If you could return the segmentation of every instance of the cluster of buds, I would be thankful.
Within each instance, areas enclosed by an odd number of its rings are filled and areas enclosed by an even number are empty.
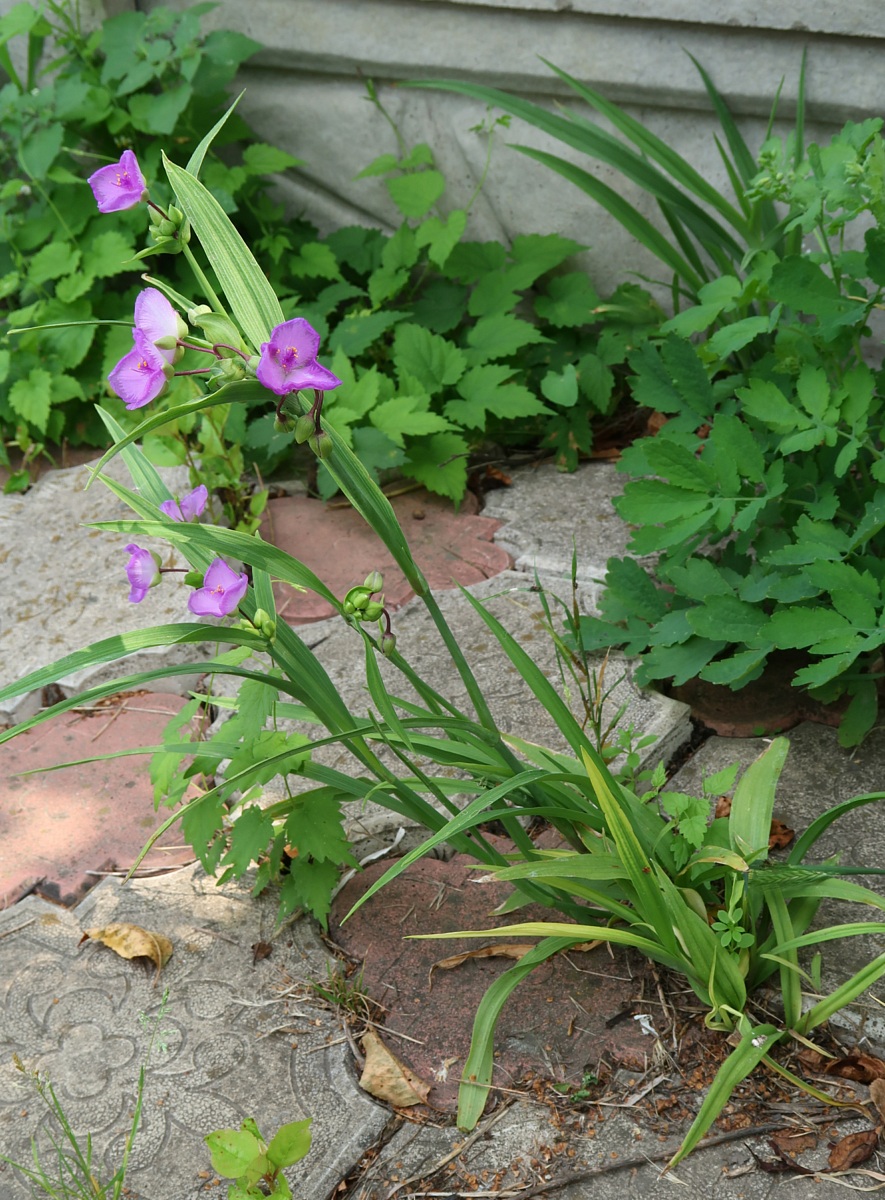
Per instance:
[[[377,620],[381,633],[379,648],[387,658],[394,652],[396,645],[396,638],[391,629],[390,615],[384,604],[384,599],[382,591],[383,579],[379,572],[373,571],[366,579],[363,585],[351,588],[345,596],[342,607],[345,615],[357,622],[373,622]]]
[[[165,253],[179,253],[190,240],[190,228],[182,211],[171,204],[165,211],[149,201],[149,205],[152,210],[149,230],[151,237],[157,248],[161,248]]]
[[[258,608],[251,619],[243,617],[238,623],[241,628],[258,632],[269,643],[274,643],[276,632],[276,623],[264,609]]]

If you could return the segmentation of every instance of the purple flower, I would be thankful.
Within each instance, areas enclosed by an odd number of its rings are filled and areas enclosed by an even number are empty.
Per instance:
[[[248,581],[246,574],[234,572],[222,558],[216,558],[211,564],[205,574],[203,586],[192,593],[188,601],[188,607],[195,615],[221,617],[229,614],[236,608],[246,592]]]
[[[101,213],[109,213],[132,208],[146,198],[147,194],[146,184],[135,155],[132,150],[125,150],[118,163],[108,165],[99,169],[89,177],[88,182],[94,194],[98,208]]]
[[[129,602],[138,603],[142,601],[150,588],[158,584],[161,579],[158,556],[152,552],[131,543],[124,548],[131,556],[125,568],[130,585]]]
[[[165,361],[171,364],[182,354],[176,343],[188,332],[183,322],[166,297],[158,289],[148,288],[141,292],[136,300],[134,312],[136,329],[142,331],[157,348]]]
[[[180,504],[174,500],[166,500],[160,504],[160,510],[168,517],[177,522],[187,522],[196,521],[203,512],[206,506],[208,498],[208,492],[205,485],[199,485],[190,492],[181,497]]]
[[[260,359],[256,374],[261,384],[279,396],[293,391],[311,388],[323,391],[333,389],[341,384],[341,380],[315,360],[320,343],[320,334],[303,318],[296,318],[275,327],[269,342],[262,343]]]
[[[109,374],[108,379],[115,394],[124,401],[127,409],[132,410],[143,407],[159,396],[165,387],[168,376],[174,373],[161,352],[143,331],[136,328],[133,333],[134,348],[119,361]]]

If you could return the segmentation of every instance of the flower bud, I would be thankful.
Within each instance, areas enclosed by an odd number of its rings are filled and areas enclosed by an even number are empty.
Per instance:
[[[173,350],[177,348],[178,338],[172,335],[168,335],[153,340],[158,349],[165,350]]]
[[[396,646],[396,636],[391,633],[387,633],[382,636],[380,640],[380,648],[381,652],[385,657],[389,657],[394,653]]]
[[[199,571],[188,571],[184,577],[184,582],[186,586],[199,588],[203,586],[204,577],[204,573]]]
[[[284,417],[275,417],[273,427],[275,433],[292,433],[293,425],[289,420]]]
[[[366,578],[363,586],[371,593],[375,593],[380,592],[383,586],[383,578],[379,571],[372,571]]]
[[[190,324],[199,326],[200,322],[199,318],[204,315],[212,312],[211,308],[206,305],[198,305],[189,309],[187,313],[187,319]]]
[[[384,610],[384,606],[383,602],[371,601],[363,608],[362,618],[367,621],[376,621],[380,618]]]
[[[302,444],[315,436],[315,424],[313,418],[307,415],[301,415],[296,420],[294,426],[294,439],[298,444]]]
[[[320,459],[327,460],[331,457],[334,451],[334,447],[328,432],[322,431],[308,439],[309,446]]]
[[[258,608],[255,612],[252,622],[253,626],[269,641],[273,641],[276,630],[276,624],[265,610]]]

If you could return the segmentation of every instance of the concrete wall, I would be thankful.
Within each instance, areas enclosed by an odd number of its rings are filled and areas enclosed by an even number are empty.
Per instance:
[[[809,132],[826,139],[847,119],[880,114],[885,108],[885,3],[881,0],[801,0],[744,0],[443,0],[223,0],[204,21],[206,28],[234,28],[248,34],[267,47],[242,73],[247,92],[241,109],[261,136],[307,161],[304,170],[290,172],[280,184],[290,210],[303,213],[326,230],[351,221],[393,227],[398,217],[380,180],[354,181],[353,176],[377,154],[397,149],[391,129],[364,97],[363,76],[376,80],[384,103],[408,142],[428,141],[451,185],[446,201],[452,208],[467,201],[484,166],[487,139],[471,130],[485,113],[480,103],[449,94],[396,89],[397,82],[421,78],[461,78],[511,90],[550,106],[570,95],[540,60],[544,57],[623,104],[725,190],[729,187],[712,138],[718,126],[686,50],[704,65],[729,102],[754,152],[760,143],[777,84],[784,78],[780,110],[785,118],[794,112],[801,55],[806,49]],[[591,246],[587,261],[597,285],[613,284],[631,271],[656,274],[658,266],[575,188],[506,146],[509,141],[563,151],[516,120],[498,139],[487,183],[470,219],[469,236],[505,238],[521,232],[560,232]],[[652,216],[654,208],[613,172],[601,167],[599,174]],[[113,7],[154,8],[161,0],[106,0]]]

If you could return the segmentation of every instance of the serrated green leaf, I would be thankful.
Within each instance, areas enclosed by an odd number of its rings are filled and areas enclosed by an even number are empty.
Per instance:
[[[399,372],[404,370],[418,382],[428,395],[434,395],[441,390],[456,383],[464,373],[466,362],[464,355],[452,342],[410,322],[397,326],[394,342],[394,360]]]
[[[772,615],[764,632],[779,649],[804,648],[851,638],[854,632],[852,625],[847,619],[829,608],[811,607],[795,607],[789,610],[779,610]],[[828,653],[839,653],[837,649]]]
[[[469,447],[465,439],[456,434],[443,432],[409,445],[408,456],[402,468],[404,474],[416,479],[430,490],[458,502],[462,499],[467,486],[467,455]]]
[[[683,565],[671,565],[666,568],[665,579],[673,583],[680,595],[702,602],[710,597],[725,596],[734,596],[734,590],[730,583],[725,579],[720,571],[708,558],[693,556]]]
[[[581,393],[586,397],[598,412],[607,414],[612,404],[615,382],[614,374],[599,355],[591,352],[582,356],[577,366],[578,379]]]
[[[134,127],[144,133],[169,135],[174,133],[177,123],[192,97],[193,89],[189,83],[183,82],[176,87],[166,88],[158,94],[153,93],[134,95],[129,102],[129,110]]]
[[[404,216],[415,219],[422,217],[428,212],[442,195],[446,187],[445,177],[438,170],[430,169],[386,179],[386,186],[393,201]]]
[[[479,364],[491,360],[507,357],[527,345],[549,342],[536,326],[511,314],[497,313],[479,318],[468,334],[467,341],[472,353],[471,358],[474,363]]]
[[[691,608],[687,614],[688,623],[700,636],[713,640],[724,637],[732,642],[752,644],[768,621],[767,614],[758,606],[750,604],[733,596],[721,595],[708,597],[703,605]]]
[[[444,267],[449,257],[465,231],[468,216],[464,210],[454,210],[444,221],[437,217],[429,217],[415,230],[416,244],[420,247],[428,246],[428,257],[433,264],[440,269]]]
[[[333,352],[340,349],[350,357],[357,357],[369,346],[380,339],[383,334],[399,322],[408,318],[410,314],[406,312],[387,310],[389,311],[371,312],[366,311],[348,315],[335,327],[328,340],[329,347]]]
[[[772,382],[757,377],[752,379],[747,387],[737,389],[736,393],[742,402],[742,411],[778,433],[788,434],[797,429],[807,429],[811,423],[809,418],[790,402],[778,386]]]
[[[535,312],[542,319],[559,328],[571,328],[593,323],[597,318],[593,311],[600,303],[600,299],[585,272],[576,272],[553,278],[547,286],[544,293],[536,297],[534,303]]]
[[[769,651],[752,649],[738,652],[725,659],[709,664],[700,671],[700,678],[716,684],[727,685],[737,688],[758,678],[767,660]]]
[[[329,245],[319,242],[311,242],[300,245],[297,254],[287,259],[287,268],[295,278],[316,278],[336,280],[340,279],[341,275],[335,255]]]
[[[398,447],[405,448],[405,437],[420,437],[441,432],[452,428],[450,422],[443,417],[429,411],[429,398],[425,396],[398,396],[390,400],[379,404],[370,412],[370,419],[373,425]]]
[[[699,516],[710,509],[710,499],[708,495],[697,490],[690,490],[673,486],[663,481],[655,480],[630,481],[622,496],[614,500],[615,507],[622,519],[632,524],[643,525],[653,525],[672,522],[681,518]]]
[[[707,341],[706,347],[719,358],[724,359],[748,345],[758,336],[769,331],[769,320],[766,316],[747,317],[747,318],[725,325],[716,331]]]
[[[643,657],[641,665],[636,675],[637,682],[644,682],[653,679],[672,679],[677,686],[698,676],[707,663],[726,647],[727,642],[720,640],[713,641],[697,636],[679,645],[665,647],[659,646],[654,647]]]
[[[295,166],[303,165],[303,160],[298,159],[277,147],[263,143],[252,143],[243,152],[243,163],[251,173],[262,175],[276,174]]]
[[[29,282],[35,286],[73,273],[77,268],[80,261],[80,251],[68,242],[54,241],[43,247],[31,258],[28,271]]]
[[[15,414],[42,432],[46,431],[51,405],[51,391],[52,377],[49,372],[39,368],[32,368],[26,378],[15,381],[8,394],[8,401]]]
[[[645,448],[646,458],[651,472],[662,477],[670,483],[680,488],[707,493],[716,492],[718,482],[714,471],[700,458],[688,448],[678,443],[662,438],[655,438],[650,440]]]
[[[130,239],[117,230],[108,230],[98,235],[87,244],[84,250],[81,271],[98,278],[107,278],[132,269],[130,261],[134,252],[134,247]]]
[[[633,558],[612,558],[608,560],[605,580],[606,590],[619,600],[627,612],[632,613],[646,621],[652,622],[660,620],[667,611],[668,597],[654,582]]]
[[[559,265],[569,257],[584,250],[586,246],[556,234],[530,234],[518,236],[514,239],[510,253],[513,266],[507,271],[512,281],[511,285],[518,290],[522,290],[532,285],[538,277]]]

